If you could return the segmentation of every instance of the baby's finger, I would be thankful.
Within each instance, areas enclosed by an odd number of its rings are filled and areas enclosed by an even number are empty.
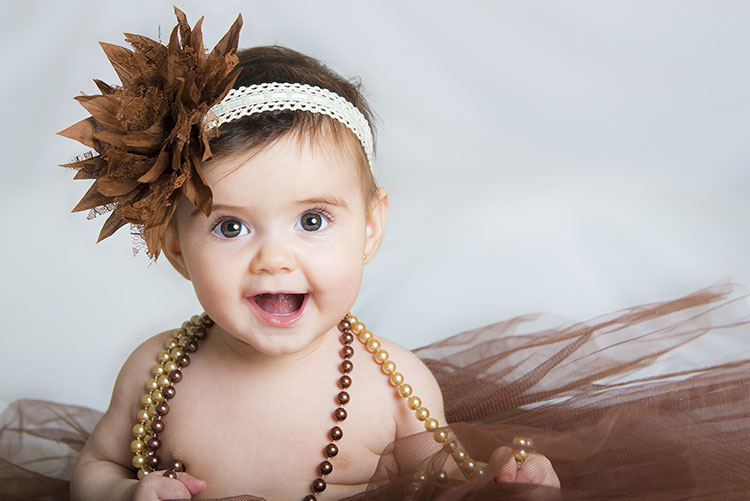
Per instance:
[[[517,466],[512,451],[509,447],[500,447],[493,452],[490,462],[491,471],[498,471],[494,478],[496,482],[506,483],[512,483],[516,481]]]
[[[163,476],[161,472],[155,471],[139,481],[133,497],[133,501],[151,501],[183,499],[190,499],[192,495],[186,486],[180,482]]]
[[[207,485],[206,482],[186,473],[178,473],[177,478],[189,491],[192,496],[199,493],[206,489]]]
[[[530,454],[521,465],[516,474],[516,482],[530,484],[541,485],[558,488],[560,487],[560,483],[549,459],[542,455],[538,454]]]

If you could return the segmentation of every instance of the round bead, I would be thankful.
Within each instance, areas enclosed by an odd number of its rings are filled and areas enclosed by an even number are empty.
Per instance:
[[[480,477],[485,475],[485,470],[482,468],[478,468],[475,473],[477,476],[481,476]]]
[[[175,347],[170,351],[170,355],[172,359],[176,359],[185,354],[183,350],[179,347]]]
[[[173,371],[179,369],[179,367],[176,362],[170,360],[164,364],[165,373],[168,374]]]
[[[146,389],[149,393],[159,387],[157,380],[154,378],[150,378],[146,384]]]
[[[445,443],[444,448],[445,449],[451,452],[457,449],[458,445],[456,441],[452,439]]]
[[[154,469],[158,468],[160,460],[160,458],[156,455],[150,455],[146,457],[146,464],[152,468]]]
[[[339,384],[342,389],[345,389],[350,387],[352,383],[352,380],[350,376],[346,375],[339,377]]]
[[[389,380],[392,386],[399,386],[403,383],[404,379],[404,377],[401,373],[397,372],[395,372],[390,375]]]
[[[163,401],[165,398],[163,392],[160,390],[154,390],[151,395],[153,402],[157,403]]]
[[[139,437],[143,437],[146,433],[146,429],[143,423],[137,423],[137,424],[133,426],[132,431],[134,436]]]
[[[326,488],[326,483],[324,479],[322,478],[316,478],[312,483],[312,488],[316,493],[319,492],[323,492]]]
[[[350,395],[345,391],[340,391],[337,396],[337,400],[339,404],[343,405],[347,404],[350,400]]]
[[[413,495],[417,495],[421,492],[422,488],[422,487],[421,483],[417,482],[413,482],[408,485],[408,489],[409,493]]]
[[[409,385],[404,383],[399,386],[398,390],[400,395],[405,398],[409,397],[412,393],[412,387]]]
[[[176,389],[172,385],[165,387],[162,391],[163,396],[167,399],[169,399],[173,398],[176,394]]]
[[[144,423],[150,419],[150,417],[146,409],[140,409],[137,414],[137,418],[139,422]]]
[[[154,403],[150,393],[148,393],[143,396],[141,400],[141,404],[145,407]]]
[[[462,448],[458,448],[451,453],[456,461],[456,462],[460,463],[468,459],[468,455],[465,450],[461,449]]]
[[[317,501],[317,500],[316,496],[312,495],[308,495],[303,498],[303,501]]]
[[[353,342],[354,338],[353,334],[350,332],[344,332],[341,337],[341,342],[346,345],[350,345]]]
[[[408,407],[412,410],[416,410],[420,408],[422,403],[420,398],[417,396],[413,396],[408,399],[407,403]]]
[[[349,312],[345,318],[352,324],[352,325],[358,321],[357,317],[350,313]]]
[[[176,459],[170,463],[170,469],[175,470],[173,471],[181,472],[185,471],[185,469],[184,464],[180,461]]]
[[[528,453],[525,449],[521,449],[514,452],[514,455],[517,460],[519,460],[523,461],[528,457]]]
[[[425,425],[424,426],[426,431],[432,431],[436,430],[439,426],[439,422],[434,418],[430,418],[425,421]]]
[[[180,367],[184,367],[188,366],[190,362],[190,357],[186,354],[184,354],[180,356],[175,358],[175,360]]]
[[[172,381],[167,375],[163,375],[159,377],[157,381],[159,387],[165,387],[171,385]]]
[[[358,338],[362,343],[366,343],[373,338],[373,334],[370,331],[366,330],[361,331],[363,332],[358,333]]]
[[[425,421],[430,417],[430,413],[428,409],[424,407],[421,407],[415,411],[416,416],[419,421]]]
[[[389,357],[389,355],[387,351],[381,349],[376,352],[374,356],[374,360],[378,363],[381,364],[387,361]]]
[[[334,415],[335,419],[339,422],[344,421],[347,417],[347,412],[344,408],[340,407],[334,411]]]
[[[185,350],[190,353],[194,353],[198,348],[198,343],[194,340],[189,340],[185,345]]]
[[[141,454],[137,454],[132,457],[131,464],[136,468],[142,468],[146,463],[146,456],[145,456]]]
[[[365,330],[365,325],[361,322],[357,321],[353,321],[351,326],[351,330],[354,334],[358,334],[364,330]]]
[[[380,341],[374,338],[373,338],[366,342],[366,348],[369,352],[374,353],[379,350],[379,349],[381,345]]]
[[[137,477],[140,481],[142,479],[150,473],[150,470],[148,470],[142,467],[142,468],[139,469],[137,473]]]
[[[384,362],[382,366],[382,371],[386,374],[392,374],[396,369],[396,365],[393,361],[389,360],[385,362]]]
[[[177,339],[173,338],[169,338],[165,343],[165,345],[164,345],[167,350],[171,350],[175,349],[178,345]]]
[[[199,339],[199,340],[204,338],[207,332],[206,327],[202,326],[195,329],[194,328],[193,334],[195,339]],[[197,348],[197,343],[196,346]]]
[[[164,422],[160,419],[154,419],[151,424],[151,428],[154,432],[159,433],[163,431],[164,429]]]
[[[185,331],[191,327],[192,327],[192,323],[188,320],[187,320],[183,322],[181,326],[181,329]]]
[[[476,468],[476,463],[472,460],[470,459],[463,462],[460,467],[465,473],[469,473],[469,474],[474,472]]]
[[[418,471],[414,473],[413,478],[415,481],[420,482],[425,482],[427,479],[427,475],[422,471]]]
[[[444,443],[449,439],[449,435],[447,431],[445,430],[436,430],[433,434],[433,436],[436,442],[440,443]]]
[[[169,352],[166,350],[162,350],[158,353],[157,357],[157,361],[161,362],[162,363],[168,361],[170,358]]]
[[[517,448],[529,448],[533,446],[533,443],[531,439],[523,437],[515,437],[513,440],[513,445]]]
[[[326,475],[330,474],[333,470],[333,466],[332,463],[326,460],[326,461],[321,462],[318,469],[322,475]]]
[[[165,371],[163,366],[159,364],[152,366],[152,376],[157,377],[163,374],[164,374]]]
[[[341,372],[346,374],[352,371],[353,369],[353,363],[349,360],[345,360],[341,362],[340,367]]]
[[[335,426],[329,431],[329,435],[331,439],[331,440],[335,441],[340,440],[343,436],[343,432],[341,428],[337,426]]]
[[[175,383],[179,383],[180,382],[182,378],[182,374],[180,370],[177,370],[170,372],[168,377],[171,381]]]
[[[338,452],[338,448],[334,443],[329,443],[326,447],[325,449],[325,453],[327,457],[333,457],[337,455],[339,451]]]
[[[442,482],[448,480],[448,476],[447,472],[443,471],[440,471],[437,476],[437,480]]]
[[[158,414],[156,410],[156,406],[154,405],[150,405],[149,407],[148,405],[147,411],[150,417],[154,417],[158,415]]]
[[[146,445],[142,440],[138,439],[131,441],[130,448],[133,453],[140,453],[144,450]]]
[[[183,335],[185,336],[181,336],[178,340],[178,346],[185,348],[185,347],[192,339],[192,337],[187,335]]]
[[[166,415],[169,411],[169,407],[167,403],[165,402],[160,402],[156,407],[156,412],[161,416],[162,416]]]
[[[344,319],[339,322],[338,327],[341,332],[345,331],[350,330],[351,326],[350,320]]]
[[[354,350],[351,346],[345,345],[341,350],[341,356],[346,359],[347,359],[351,358],[354,354]]]
[[[176,472],[170,469],[167,469],[163,474],[163,476],[172,479],[177,479],[177,475]]]
[[[191,315],[190,322],[194,325],[199,325],[201,318],[199,315],[193,315],[192,317]]]
[[[152,450],[158,450],[161,444],[160,440],[156,437],[153,437],[149,438],[146,445]]]
[[[201,314],[201,326],[205,327],[209,327],[213,325],[214,324],[213,319],[211,319],[205,312]]]

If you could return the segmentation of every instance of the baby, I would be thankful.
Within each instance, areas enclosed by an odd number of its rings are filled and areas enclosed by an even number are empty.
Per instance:
[[[497,481],[560,485],[547,458],[527,452],[522,438],[515,457],[509,448],[500,448],[487,465],[470,458],[447,428],[440,389],[431,373],[417,357],[397,344],[370,333],[362,322],[348,313],[358,294],[364,265],[374,258],[383,238],[388,210],[388,192],[375,184],[371,168],[373,153],[372,114],[358,88],[312,58],[282,47],[256,47],[235,53],[240,21],[206,58],[197,27],[192,31],[180,11],[168,48],[137,35],[127,35],[135,50],[104,46],[123,83],[122,90],[97,82],[104,95],[80,98],[92,117],[62,133],[95,148],[99,154],[76,162],[80,176],[97,180],[78,208],[112,212],[102,231],[102,239],[127,222],[139,225],[151,257],[162,253],[182,276],[191,281],[205,314],[145,341],[132,353],[120,371],[109,407],[85,446],[75,469],[71,486],[73,499],[201,499],[250,494],[271,499],[340,499],[365,491],[383,450],[394,440],[424,432],[434,433],[434,448],[454,453],[440,474],[453,479],[489,475]],[[403,497],[420,495],[419,475]]]

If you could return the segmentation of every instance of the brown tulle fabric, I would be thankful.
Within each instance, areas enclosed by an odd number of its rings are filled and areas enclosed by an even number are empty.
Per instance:
[[[524,316],[454,336],[415,351],[436,375],[443,391],[450,428],[473,459],[488,463],[485,477],[464,480],[459,472],[447,481],[436,481],[437,472],[451,469],[452,458],[427,432],[399,440],[387,446],[366,491],[350,499],[404,499],[411,493],[415,498],[448,500],[467,499],[750,499],[750,363],[746,351],[736,355],[737,361],[709,367],[687,367],[680,371],[645,375],[637,370],[656,370],[657,357],[673,355],[674,350],[692,340],[720,343],[731,338],[733,349],[750,343],[750,299],[745,288],[726,284],[713,287],[677,300],[632,308],[583,323],[550,326],[553,320],[545,315]],[[20,401],[11,405],[0,420],[0,499],[65,499],[73,462],[100,414],[83,408],[35,401]],[[491,481],[500,464],[512,454],[511,443],[517,435],[534,439],[535,451],[549,458],[561,481],[561,490],[536,486],[501,484]],[[415,491],[414,478],[419,471],[429,478]],[[257,499],[250,496],[236,496],[233,501]]]

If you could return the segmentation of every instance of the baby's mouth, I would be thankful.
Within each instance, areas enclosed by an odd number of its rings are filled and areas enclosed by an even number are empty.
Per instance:
[[[270,314],[280,316],[291,315],[299,311],[303,304],[305,298],[305,294],[297,293],[262,293],[253,296],[253,299],[260,309]]]

